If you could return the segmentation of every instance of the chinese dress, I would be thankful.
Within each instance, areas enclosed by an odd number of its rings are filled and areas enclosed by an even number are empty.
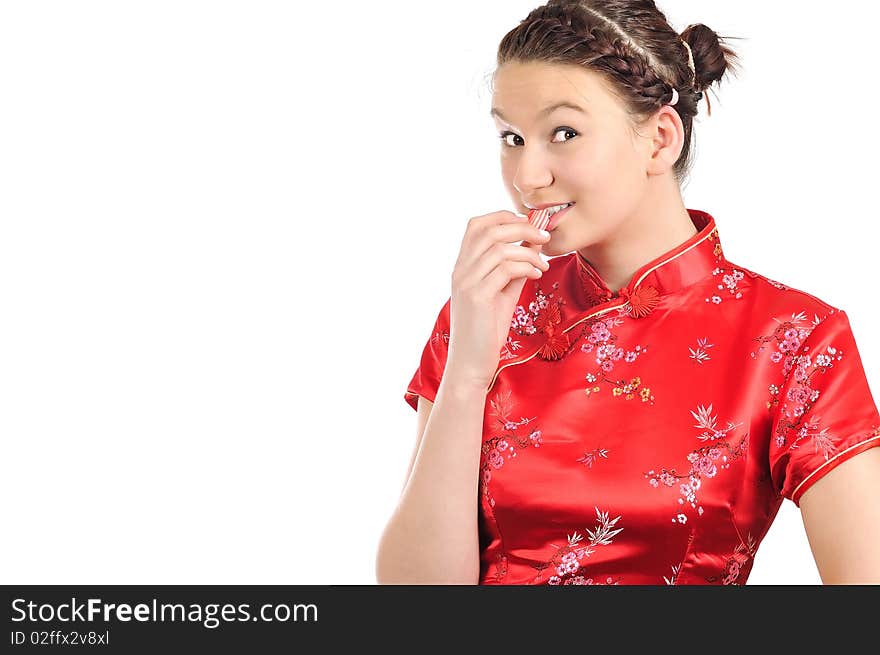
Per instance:
[[[554,258],[540,280],[526,280],[485,403],[479,478],[480,584],[745,584],[756,552],[785,497],[796,503],[808,488],[842,462],[880,444],[880,420],[846,313],[807,293],[778,283],[725,259],[713,216],[703,211],[687,209],[698,234],[641,267],[618,293],[612,293],[592,265],[577,251]],[[404,398],[416,410],[419,395],[434,402],[445,366],[450,328],[450,297],[440,311]]]

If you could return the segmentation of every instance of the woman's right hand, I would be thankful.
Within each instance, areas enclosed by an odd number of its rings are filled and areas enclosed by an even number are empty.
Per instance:
[[[452,289],[450,309],[450,339],[444,376],[450,376],[460,382],[488,387],[494,378],[502,347],[506,344],[515,308],[526,280],[539,278],[550,266],[539,255],[543,244],[550,240],[525,218],[508,211],[499,211],[469,219],[452,276]]]

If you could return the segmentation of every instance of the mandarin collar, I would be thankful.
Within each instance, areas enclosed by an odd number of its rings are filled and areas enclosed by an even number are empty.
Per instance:
[[[647,315],[662,296],[672,293],[699,281],[710,275],[723,262],[723,253],[717,228],[713,216],[707,212],[694,209],[686,209],[698,232],[685,241],[643,265],[632,276],[629,282],[616,293],[612,292],[595,268],[577,251],[572,252],[567,267],[573,267],[574,276],[565,276],[578,281],[573,290],[573,296],[583,302],[585,308],[617,298],[630,300],[636,315]]]
[[[523,292],[526,301],[516,309],[506,344],[502,349],[498,365],[489,390],[493,387],[499,373],[509,366],[523,363],[536,356],[552,361],[562,360],[577,342],[578,335],[572,330],[588,319],[616,311],[635,319],[647,320],[662,298],[703,280],[725,266],[725,260],[714,218],[708,213],[700,210],[686,209],[698,232],[681,244],[646,263],[635,272],[626,286],[613,293],[592,265],[577,252],[550,259],[551,268],[539,279],[530,281]]]

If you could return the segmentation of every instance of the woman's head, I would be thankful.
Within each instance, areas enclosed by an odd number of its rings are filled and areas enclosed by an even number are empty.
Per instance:
[[[553,0],[533,11],[501,40],[493,82],[493,115],[501,137],[501,165],[505,186],[520,211],[526,213],[525,203],[576,202],[544,251],[550,254],[569,251],[607,238],[640,209],[675,193],[680,200],[680,186],[691,164],[692,125],[703,90],[720,79],[738,58],[709,27],[692,24],[679,36],[652,0]],[[577,106],[584,112],[567,106],[548,114],[541,111],[560,102]],[[679,93],[676,105],[670,107],[674,88]],[[695,71],[691,67],[686,41],[691,48]]]

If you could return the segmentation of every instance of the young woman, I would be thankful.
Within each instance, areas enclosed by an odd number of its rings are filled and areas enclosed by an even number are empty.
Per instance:
[[[530,13],[499,45],[492,111],[500,132],[502,176],[512,200],[522,211],[560,205],[544,236],[522,216],[504,210],[470,219],[452,277],[452,294],[441,310],[404,398],[418,413],[418,439],[401,499],[379,543],[376,572],[380,583],[581,584],[744,584],[757,550],[785,497],[799,506],[823,583],[880,583],[880,481],[880,420],[845,312],[808,293],[788,287],[726,259],[712,214],[684,206],[679,187],[689,165],[693,120],[703,95],[738,59],[711,29],[698,23],[677,34],[651,0],[552,1]]]

